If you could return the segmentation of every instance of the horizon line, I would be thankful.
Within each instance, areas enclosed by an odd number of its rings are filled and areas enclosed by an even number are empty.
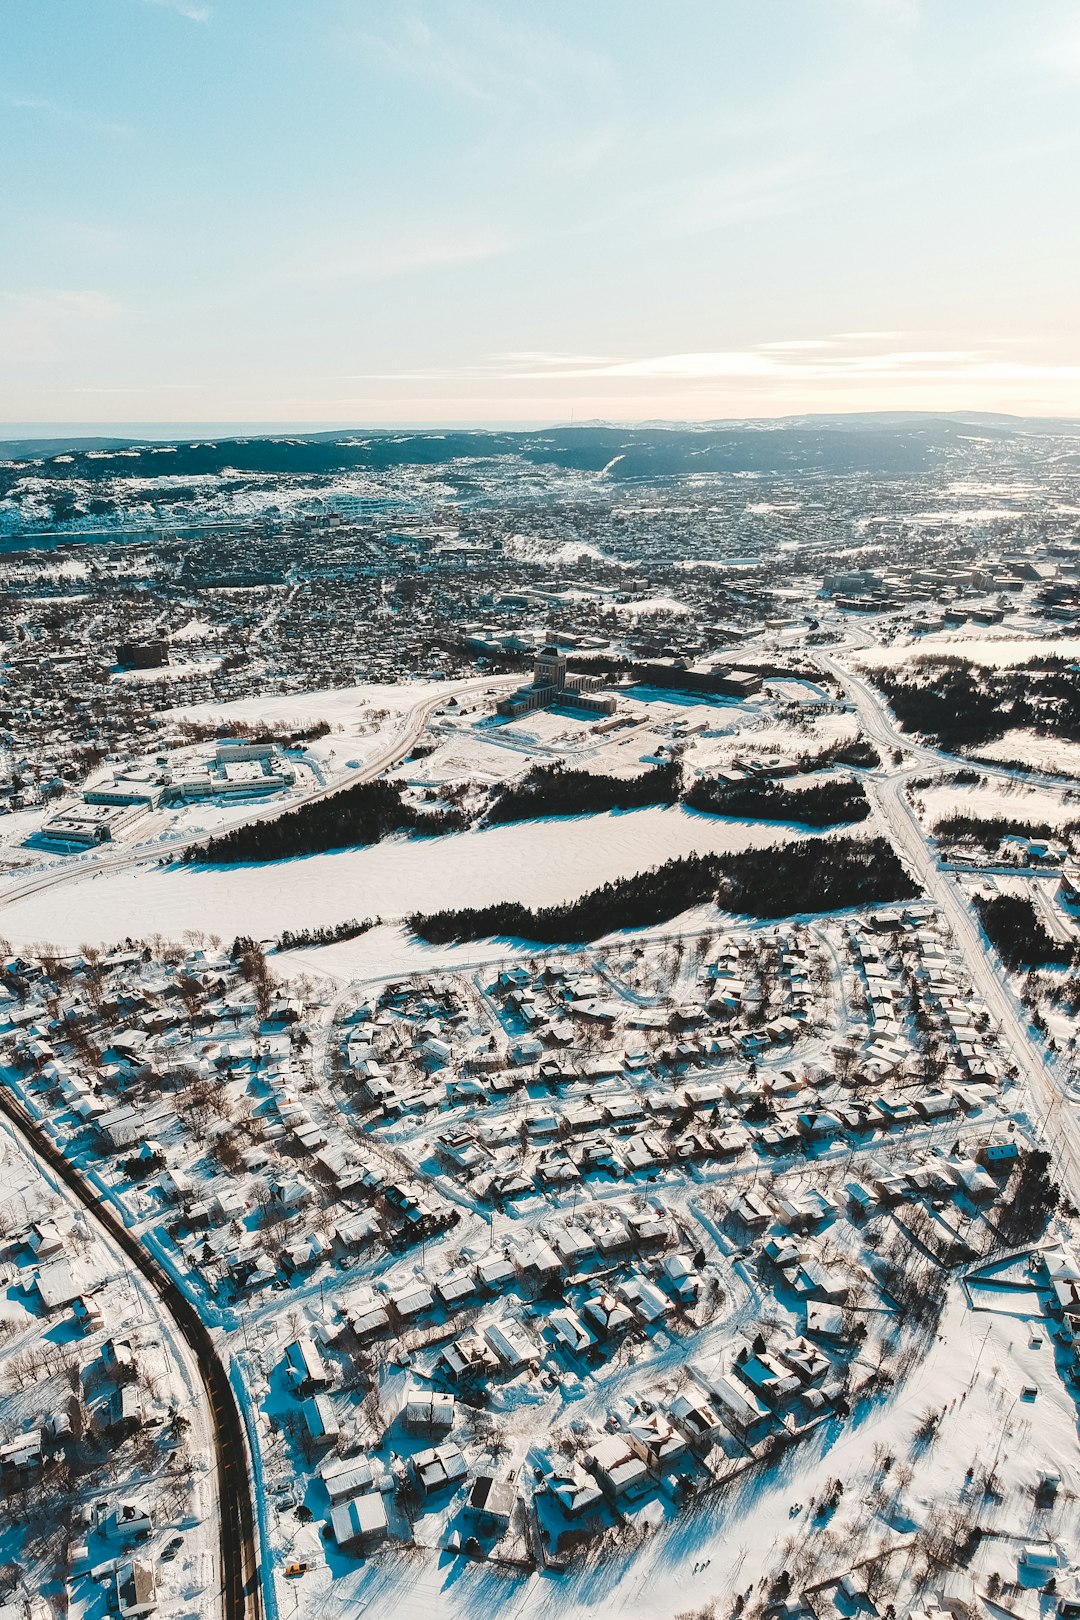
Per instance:
[[[842,411],[795,411],[777,415],[735,415],[728,417],[670,417],[553,419],[541,418],[494,420],[490,418],[461,420],[443,419],[356,421],[234,418],[230,419],[118,421],[0,421],[0,445],[38,439],[70,438],[89,439],[135,437],[164,441],[192,437],[254,437],[344,432],[509,432],[560,431],[593,427],[657,431],[810,421],[831,421],[872,418],[889,419],[969,419],[1080,425],[1080,416],[979,409],[888,408]]]

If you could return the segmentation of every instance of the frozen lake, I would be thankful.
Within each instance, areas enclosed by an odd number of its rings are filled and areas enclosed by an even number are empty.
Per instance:
[[[70,952],[82,945],[155,935],[178,939],[187,929],[219,934],[227,943],[239,932],[267,939],[291,928],[331,924],[356,916],[392,917],[418,910],[483,905],[508,898],[534,905],[561,903],[604,883],[691,853],[732,851],[817,835],[771,823],[741,823],[698,815],[680,806],[506,825],[429,840],[395,839],[379,845],[269,864],[103,872],[0,908],[0,931],[18,948],[43,940]]]

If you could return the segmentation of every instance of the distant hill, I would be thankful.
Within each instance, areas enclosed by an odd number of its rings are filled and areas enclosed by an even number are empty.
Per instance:
[[[123,438],[58,438],[0,440],[0,459],[32,459],[68,453],[74,450],[85,451],[103,449],[122,449],[128,447],[133,441]]]
[[[397,466],[431,466],[462,460],[513,458],[605,475],[614,481],[663,478],[703,472],[825,473],[900,476],[921,472],[972,437],[1018,440],[1033,437],[1080,434],[1080,421],[1012,417],[990,413],[895,413],[793,417],[781,421],[633,426],[593,422],[534,430],[443,429],[437,430],[344,429],[307,434],[285,433],[157,441],[80,438],[0,441],[0,493],[33,461],[39,477],[92,481],[224,475],[230,472],[310,476],[366,468],[374,471]]]

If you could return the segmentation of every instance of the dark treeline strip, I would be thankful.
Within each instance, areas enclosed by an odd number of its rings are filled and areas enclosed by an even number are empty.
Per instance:
[[[261,723],[243,727],[237,722],[202,723],[188,719],[177,722],[177,729],[181,736],[192,742],[216,739],[223,741],[234,739],[252,743],[275,743],[287,747],[322,738],[331,732],[329,721],[321,720],[290,732]]]
[[[948,750],[983,745],[1000,737],[1009,729],[1030,729],[1041,735],[1080,738],[1080,672],[1070,668],[1048,667],[1048,661],[1007,670],[982,670],[957,659],[947,659],[910,674],[879,670],[874,675],[903,730],[924,735]]]
[[[996,895],[991,897],[976,896],[974,902],[985,933],[1007,967],[1014,969],[1047,965],[1064,965],[1073,961],[1073,947],[1057,943],[1046,930],[1031,901],[1025,897],[1013,895]]]
[[[920,892],[885,839],[866,841],[849,838],[796,843],[726,856],[693,856],[670,861],[653,870],[609,883],[567,904],[534,910],[518,902],[504,902],[483,908],[414,915],[408,919],[412,932],[436,945],[502,936],[521,938],[543,944],[582,943],[618,929],[646,927],[665,922],[694,906],[714,901],[730,912],[770,917],[910,899]]]
[[[1080,832],[1080,821],[1072,821],[1059,828],[1053,828],[1047,823],[1027,822],[1001,816],[984,818],[954,812],[934,824],[934,836],[942,843],[952,843],[969,840],[989,851],[995,850],[1003,837],[1014,836],[1038,840],[1049,840],[1066,845]]]
[[[712,900],[720,872],[716,856],[693,856],[670,861],[655,869],[604,885],[565,905],[533,910],[518,902],[501,902],[485,908],[443,911],[429,916],[417,914],[408,919],[413,933],[433,944],[497,936],[523,937],[542,943],[582,943],[617,928],[645,927],[666,921],[689,907]]]
[[[375,843],[399,831],[431,836],[462,830],[466,819],[458,812],[423,813],[404,802],[399,786],[382,779],[349,787],[329,797],[305,805],[271,820],[257,821],[232,830],[185,854],[185,860],[221,864],[270,861]]]
[[[723,873],[716,902],[727,911],[767,918],[843,909],[865,904],[885,904],[915,898],[921,892],[886,839],[843,838],[808,840],[763,849],[738,852],[721,858]]]
[[[872,769],[881,765],[879,752],[867,738],[860,736],[853,739],[836,743],[817,755],[808,757],[803,769],[812,770],[823,770],[835,765]]]
[[[599,813],[677,802],[681,786],[681,768],[676,764],[660,765],[632,779],[622,779],[582,770],[567,769],[562,764],[549,767],[533,767],[520,781],[503,785],[486,814],[489,823],[506,823],[545,817]]]
[[[361,920],[353,918],[334,925],[302,930],[284,930],[277,943],[277,950],[282,951],[310,948],[327,945],[357,938],[379,925],[380,918],[368,918]]]
[[[727,782],[712,778],[702,778],[693,784],[685,795],[685,803],[694,810],[715,815],[745,819],[789,822],[812,827],[824,827],[862,821],[869,815],[870,806],[861,784],[851,780],[832,780],[791,790],[775,780],[758,779],[736,782]]]

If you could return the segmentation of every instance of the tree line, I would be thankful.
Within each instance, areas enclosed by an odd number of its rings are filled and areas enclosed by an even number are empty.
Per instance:
[[[1072,945],[1056,943],[1040,919],[1032,901],[1025,896],[999,894],[991,896],[976,896],[974,903],[985,933],[1007,967],[1014,969],[1047,965],[1065,965],[1073,960],[1074,951]]]
[[[879,670],[874,676],[903,729],[930,738],[947,750],[984,745],[1012,729],[1031,729],[1040,735],[1080,738],[1080,673],[1066,666],[1028,665],[1002,670],[984,670],[958,658],[944,658],[914,673]]]
[[[592,814],[677,802],[681,788],[681,767],[676,763],[661,764],[633,778],[619,778],[585,770],[569,769],[560,763],[553,766],[534,766],[519,781],[502,784],[485,816],[491,825],[547,817]]]
[[[706,813],[743,819],[790,822],[818,828],[862,821],[869,815],[870,806],[861,783],[848,779],[834,779],[791,790],[775,779],[755,778],[734,782],[702,777],[688,789],[684,799],[689,808]]]
[[[412,914],[407,923],[414,934],[431,943],[441,944],[493,937],[515,937],[543,944],[583,943],[615,930],[655,926],[695,906],[715,902],[724,910],[765,918],[912,899],[920,892],[886,840],[841,839],[807,841],[726,855],[698,855],[674,859],[649,871],[610,882],[562,905],[534,909],[518,901],[504,901],[485,907]]]
[[[328,945],[360,937],[378,925],[381,919],[377,918],[349,919],[336,924],[308,929],[284,930],[277,942],[277,951],[286,951]]]
[[[397,832],[434,836],[462,830],[467,823],[463,814],[457,811],[421,812],[405,801],[399,785],[382,779],[354,785],[328,797],[305,804],[274,819],[252,822],[210,839],[205,845],[186,851],[184,861],[217,864],[270,861],[376,843]]]
[[[1005,836],[1016,836],[1037,840],[1052,840],[1066,845],[1080,833],[1080,821],[1072,821],[1057,829],[1047,823],[1029,822],[1001,816],[982,818],[958,812],[942,818],[935,823],[934,835],[941,843],[973,842],[990,852],[994,851]]]

